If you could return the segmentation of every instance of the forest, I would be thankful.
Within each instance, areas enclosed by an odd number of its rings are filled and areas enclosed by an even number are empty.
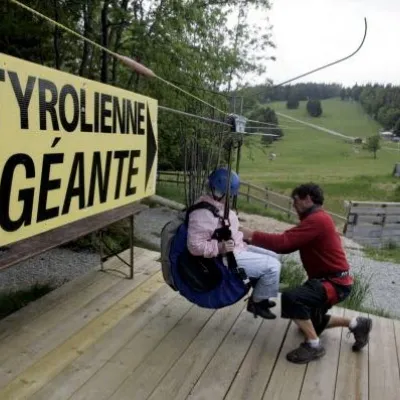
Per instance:
[[[266,17],[271,6],[268,0],[236,0],[232,1],[198,0],[180,1],[168,0],[24,0],[25,4],[110,50],[144,64],[162,78],[186,90],[195,96],[216,106],[219,110],[229,112],[231,101],[230,94],[236,82],[245,87],[243,76],[249,72],[264,73],[268,62],[273,60],[272,51],[275,45],[271,40],[271,26],[266,22],[259,29],[248,22],[248,7],[257,7]],[[6,54],[100,82],[136,92],[157,99],[160,105],[223,121],[227,116],[160,81],[144,77],[128,69],[107,53],[55,26],[43,21],[10,1],[2,1],[0,5],[0,51]],[[182,167],[183,143],[194,135],[203,137],[201,147],[206,148],[221,128],[160,110],[159,121],[159,169]],[[227,29],[229,19],[235,22]]]

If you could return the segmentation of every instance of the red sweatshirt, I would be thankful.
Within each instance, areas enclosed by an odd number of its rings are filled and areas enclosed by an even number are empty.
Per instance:
[[[336,231],[334,223],[330,215],[321,208],[313,211],[305,217],[300,219],[300,224],[280,234],[271,234],[260,232],[253,232],[252,244],[278,253],[285,254],[294,252],[299,250],[301,259],[309,279],[318,278],[324,278],[328,274],[348,271],[349,267],[339,234]],[[349,275],[341,278],[331,278],[332,281],[340,285],[351,285],[353,282],[353,278]],[[327,290],[330,291],[327,286],[329,286],[324,284]]]

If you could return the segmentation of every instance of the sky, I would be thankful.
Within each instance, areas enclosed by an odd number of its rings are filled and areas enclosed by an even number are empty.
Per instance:
[[[267,72],[262,76],[251,76],[252,83],[264,83],[267,78],[272,78],[274,85],[313,69],[351,54],[360,45],[364,32],[364,17],[367,17],[368,29],[366,41],[361,50],[354,57],[339,64],[300,79],[294,82],[337,82],[349,87],[356,83],[363,84],[370,82],[389,83],[400,85],[400,0],[273,0],[271,11],[250,11],[248,20],[255,24],[265,24],[267,17],[272,27],[272,40],[278,48],[269,50],[270,54],[276,56],[276,61],[267,62]]]

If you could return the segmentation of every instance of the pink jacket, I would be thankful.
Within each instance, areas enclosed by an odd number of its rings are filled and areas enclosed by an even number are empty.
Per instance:
[[[211,238],[215,230],[222,226],[221,220],[217,218],[209,211],[205,209],[200,209],[192,212],[189,217],[188,234],[187,245],[189,250],[192,255],[208,258],[216,257],[220,252],[220,245],[217,240]],[[235,212],[230,210],[229,216],[230,226],[232,237],[235,243],[235,252],[245,250],[247,246],[243,239],[243,234],[239,230],[239,221]],[[210,196],[206,195],[207,196],[202,196],[195,202],[206,201],[219,208],[221,217],[223,217],[224,208],[224,204],[216,201]]]

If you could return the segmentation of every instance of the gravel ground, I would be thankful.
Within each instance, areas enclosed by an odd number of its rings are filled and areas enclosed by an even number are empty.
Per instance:
[[[86,273],[95,268],[99,268],[99,255],[88,251],[77,252],[69,249],[59,248],[48,252],[0,272],[0,291],[30,287],[37,282],[43,283],[48,282],[58,285]],[[368,279],[372,276],[371,285],[371,296],[366,300],[365,305],[384,310],[389,312],[393,315],[400,317],[400,304],[395,300],[400,299],[400,265],[388,262],[381,262],[370,259],[363,255],[362,246],[346,238],[342,238],[345,250],[354,273],[359,272]],[[157,250],[160,245],[160,233],[163,226],[175,216],[177,212],[165,207],[156,207],[144,211],[135,218],[135,239],[147,247]],[[256,229],[264,230],[268,232],[281,232],[293,225],[262,216],[240,213],[239,217],[243,225]],[[300,262],[298,251],[288,257]]]
[[[60,285],[81,275],[82,275],[99,266],[99,255],[95,253],[87,251],[82,251],[78,252],[63,248],[57,248],[32,258],[7,269],[0,271],[0,292],[6,292],[10,290],[24,289],[30,287],[36,283],[49,283],[56,286]]]

